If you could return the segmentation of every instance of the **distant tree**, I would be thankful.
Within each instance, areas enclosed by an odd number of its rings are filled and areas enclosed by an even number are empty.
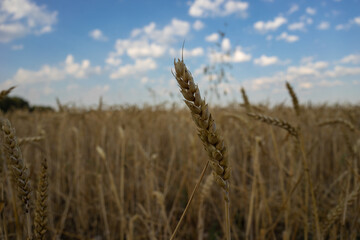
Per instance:
[[[30,110],[30,106],[28,102],[22,98],[18,97],[7,97],[7,96],[0,100],[0,109],[4,112],[13,111],[11,110],[19,109],[23,109]]]
[[[53,108],[49,106],[33,105],[35,106],[31,106],[29,110],[31,111],[29,112],[35,112],[33,111],[42,112],[53,112],[55,111],[54,108]]]

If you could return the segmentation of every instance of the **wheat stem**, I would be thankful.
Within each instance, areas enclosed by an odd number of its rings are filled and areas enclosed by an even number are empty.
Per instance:
[[[47,164],[47,160],[44,158],[42,163],[40,176],[37,191],[36,208],[34,222],[34,231],[35,239],[40,240],[46,239],[45,238],[45,237],[47,230],[47,224],[48,220],[47,215],[47,207],[48,187]]]
[[[26,216],[27,237],[32,238],[30,208],[30,201],[32,190],[30,183],[29,173],[27,168],[22,157],[22,153],[17,141],[15,130],[11,125],[10,121],[6,119],[1,120],[2,126],[2,130],[4,134],[4,146],[8,164],[12,174],[13,183],[15,183],[17,187],[18,196],[22,204],[23,210]]]
[[[180,219],[177,224],[174,231],[173,232],[170,238],[170,240],[172,240],[174,239],[177,232],[188,210],[196,192],[203,178],[207,168],[209,165],[209,161],[207,161],[203,169],[199,179],[196,184],[192,192],[185,208],[180,218]]]
[[[223,190],[224,201],[230,201],[229,196],[229,181],[231,170],[228,160],[227,151],[224,141],[216,127],[215,122],[208,108],[208,105],[205,100],[201,98],[200,91],[198,87],[195,83],[191,74],[184,63],[183,59],[181,60],[176,61],[174,59],[175,72],[173,74],[178,83],[186,105],[187,105],[190,110],[193,120],[197,127],[199,136],[209,157],[209,164],[213,171],[213,174],[217,183]],[[230,225],[226,225],[226,232],[230,232]],[[224,222],[230,223],[229,219]],[[227,218],[231,216],[225,214]],[[229,235],[227,239],[230,240]]]

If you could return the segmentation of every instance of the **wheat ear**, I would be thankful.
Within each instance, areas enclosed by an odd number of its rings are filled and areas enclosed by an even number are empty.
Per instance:
[[[313,211],[316,228],[316,234],[318,239],[322,238],[321,237],[321,231],[319,222],[318,213],[315,194],[310,174],[309,172],[310,172],[308,161],[305,153],[303,140],[301,135],[299,131],[290,124],[289,123],[279,119],[266,116],[260,114],[248,113],[249,116],[266,123],[268,124],[277,126],[284,129],[288,131],[288,133],[294,136],[300,148],[302,156],[303,165],[305,172],[309,190],[310,190],[312,206],[313,206]],[[308,192],[308,190],[305,191]]]
[[[248,115],[249,116],[255,119],[266,123],[272,125],[285,129],[290,134],[297,138],[298,137],[298,133],[297,129],[287,122],[277,118],[274,118],[260,114],[251,113],[247,113]]]
[[[16,86],[14,86],[10,87],[10,88],[6,90],[2,90],[0,93],[0,100],[6,97],[15,87]]]
[[[245,108],[247,112],[250,112],[251,111],[251,107],[248,97],[244,88],[242,86],[241,89],[240,89],[243,100],[244,104],[243,102]]]
[[[13,183],[17,186],[18,197],[22,203],[24,213],[26,214],[27,222],[27,228],[28,236],[31,240],[31,228],[30,205],[30,198],[32,191],[30,184],[29,173],[27,168],[25,165],[19,145],[18,145],[15,133],[15,129],[11,125],[10,121],[5,118],[2,122],[2,130],[4,134],[4,144],[5,153],[7,158],[7,162],[11,171]]]
[[[355,128],[353,124],[346,120],[341,118],[336,118],[338,119],[328,119],[323,121],[318,124],[318,126],[324,126],[328,125],[341,124],[345,126],[352,132],[356,132],[357,129]]]
[[[286,88],[287,88],[292,100],[294,110],[295,110],[297,116],[300,116],[300,111],[301,113],[300,109],[299,102],[296,94],[292,86],[291,86],[289,82],[286,82]]]
[[[41,240],[45,239],[45,237],[47,230],[47,220],[48,222],[47,213],[47,209],[48,187],[47,162],[46,158],[44,158],[41,165],[41,170],[37,191],[36,208],[35,212],[34,225],[34,235],[36,240]]]
[[[322,226],[322,229],[325,236],[326,233],[332,225],[340,216],[343,213],[345,206],[350,206],[358,197],[360,193],[360,186],[352,192],[335,207],[331,210],[329,212]]]
[[[19,138],[18,140],[18,144],[21,145],[29,143],[36,142],[40,141],[44,139],[44,136],[35,136],[33,137],[27,137]]]
[[[229,180],[231,171],[228,160],[226,147],[223,139],[216,128],[215,122],[208,108],[208,106],[204,99],[201,98],[200,92],[198,86],[196,85],[190,72],[185,65],[183,60],[177,59],[179,60],[174,60],[175,73],[173,73],[178,83],[186,105],[187,105],[191,112],[192,117],[197,127],[199,136],[203,143],[204,147],[208,154],[209,158],[209,164],[212,168],[216,183],[223,189],[225,204],[226,230],[226,239],[230,239],[229,205]]]

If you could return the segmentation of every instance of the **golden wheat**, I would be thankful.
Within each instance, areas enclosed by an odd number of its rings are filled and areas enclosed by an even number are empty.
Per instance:
[[[352,132],[358,131],[357,130],[354,125],[350,122],[344,119],[340,118],[335,118],[337,119],[330,119],[324,120],[319,123],[318,122],[318,126],[323,126],[332,125],[341,124],[346,127]]]
[[[10,95],[10,92],[16,87],[14,86],[10,87],[10,88],[6,90],[2,90],[0,93],[0,100],[1,100],[7,96],[9,93]]]
[[[295,110],[297,116],[300,116],[301,112],[299,102],[296,94],[293,88],[288,81],[287,83],[286,81],[286,88],[287,88],[292,100],[294,110]]]
[[[32,233],[31,228],[30,207],[31,209],[30,203],[32,191],[30,184],[29,172],[25,165],[19,145],[18,146],[15,130],[11,125],[10,121],[6,119],[1,120],[2,129],[4,136],[4,142],[3,144],[7,161],[8,166],[11,170],[13,183],[16,185],[18,196],[22,204],[22,208],[26,216],[27,235],[31,238]]]
[[[224,141],[216,127],[214,119],[209,111],[207,103],[201,97],[199,89],[195,83],[191,74],[182,60],[174,61],[175,73],[173,73],[179,85],[182,94],[185,99],[184,101],[190,110],[193,119],[198,129],[198,134],[203,143],[204,147],[208,154],[211,168],[212,168],[216,182],[224,190],[224,194],[226,217],[226,227],[227,225],[226,235],[227,239],[230,240],[229,206],[229,181],[231,170],[228,159],[226,147]]]
[[[43,160],[41,164],[41,169],[37,190],[36,206],[34,220],[34,236],[36,240],[41,240],[46,239],[47,226],[48,220],[47,213],[48,203],[47,205],[48,197],[48,176],[47,169],[48,167],[46,158],[43,158]]]
[[[257,120],[261,121],[270,125],[273,125],[284,129],[290,134],[295,137],[298,137],[298,132],[295,127],[294,127],[289,123],[280,119],[276,118],[273,118],[265,115],[252,113],[247,113],[248,115],[249,116]]]

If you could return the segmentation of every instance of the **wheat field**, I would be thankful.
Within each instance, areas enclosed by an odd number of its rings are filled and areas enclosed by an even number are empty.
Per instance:
[[[123,106],[108,109],[86,110],[62,107],[58,112],[37,112],[15,111],[1,114],[2,121],[0,172],[0,239],[7,239],[160,239],[170,239],[192,193],[211,154],[194,122],[188,109],[182,107],[160,105],[149,107]],[[224,169],[231,165],[231,177],[224,172],[219,175],[230,187],[219,186],[217,174],[213,175],[210,169],[205,169],[204,175],[174,239],[231,239],[259,239],[359,239],[360,219],[359,182],[360,132],[360,107],[356,105],[302,105],[291,86],[283,84],[288,88],[294,106],[279,105],[271,106],[251,104],[251,97],[242,89],[244,101],[224,107],[209,106],[212,118],[216,121],[217,134],[221,135],[225,144],[228,163]],[[224,197],[228,199],[229,211],[224,211]]]

